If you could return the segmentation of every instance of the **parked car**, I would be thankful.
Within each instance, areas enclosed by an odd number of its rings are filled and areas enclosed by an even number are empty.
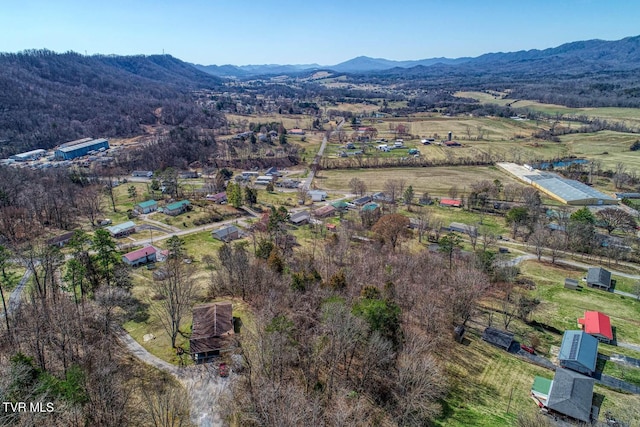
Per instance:
[[[224,363],[220,363],[218,369],[220,378],[221,377],[228,377],[229,375],[229,368],[227,364],[223,362]]]
[[[535,349],[532,347],[522,344],[520,346],[522,350],[523,350],[531,354],[535,354]]]

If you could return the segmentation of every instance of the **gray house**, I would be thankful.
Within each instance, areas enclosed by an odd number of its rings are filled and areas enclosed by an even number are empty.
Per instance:
[[[290,215],[289,220],[289,222],[295,225],[302,225],[307,223],[310,219],[310,213],[307,211],[303,211]]]
[[[558,357],[561,367],[565,368],[588,375],[592,375],[595,371],[598,351],[598,340],[592,336],[583,331],[577,330],[571,330],[564,333]]]
[[[483,340],[497,347],[508,351],[512,344],[514,339],[514,334],[509,332],[490,327],[487,327],[484,331],[482,337]]]
[[[574,419],[588,423],[591,421],[591,412],[593,396],[594,379],[566,369],[558,368],[552,381],[545,378],[536,377],[531,392],[533,398],[538,402],[540,406],[544,407],[551,411],[568,416]]]
[[[608,271],[600,267],[592,267],[588,269],[587,278],[586,280],[589,287],[595,287],[606,290],[609,290],[611,283],[611,273]]]
[[[229,225],[213,231],[212,232],[212,236],[215,238],[224,242],[228,242],[234,240],[241,239],[241,232],[239,228],[233,225]]]

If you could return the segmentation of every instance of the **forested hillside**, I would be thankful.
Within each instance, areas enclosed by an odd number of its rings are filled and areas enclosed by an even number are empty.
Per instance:
[[[225,120],[216,111],[206,111],[196,106],[190,93],[193,89],[219,87],[222,80],[199,71],[187,64],[168,55],[144,56],[85,56],[75,53],[58,54],[44,49],[13,54],[0,54],[0,139],[4,142],[0,154],[4,156],[20,150],[35,148],[48,148],[65,141],[87,136],[126,137],[142,133],[141,125],[178,125],[214,128]]]

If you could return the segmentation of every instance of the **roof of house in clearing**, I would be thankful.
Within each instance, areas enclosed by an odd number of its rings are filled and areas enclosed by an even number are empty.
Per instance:
[[[331,204],[334,208],[339,209],[343,209],[347,207],[349,205],[343,200],[339,200],[332,203]]]
[[[165,207],[165,210],[174,210],[181,209],[186,206],[190,205],[190,202],[187,200],[180,200],[182,201],[175,202],[170,204]]]
[[[157,251],[155,247],[151,246],[146,246],[142,248],[128,253],[123,256],[129,261],[132,262],[142,258],[156,253]]]
[[[119,233],[135,227],[135,223],[132,221],[128,221],[123,223],[107,227],[104,228],[112,234],[119,234]]]
[[[461,202],[460,200],[446,198],[442,198],[440,201],[441,206],[442,205],[453,206],[460,206]]]
[[[588,368],[592,371],[595,370],[597,358],[598,340],[594,337],[580,330],[569,330],[564,333],[558,357],[559,361],[569,361],[578,363]]]
[[[326,215],[331,213],[335,211],[337,209],[331,205],[327,205],[316,209],[313,213],[316,215]]]
[[[291,221],[290,222],[294,223],[306,220],[310,218],[310,215],[308,211],[303,211],[290,215],[289,220]]]
[[[613,336],[610,318],[606,315],[597,311],[586,311],[584,314],[584,318],[578,319],[578,323],[584,325],[584,331],[588,334],[600,335],[605,337],[610,340],[613,340]]]
[[[152,207],[157,205],[157,202],[154,200],[146,200],[148,201],[141,202],[136,205],[142,208],[145,208]]]
[[[551,386],[547,403],[548,408],[576,419],[586,422],[590,422],[591,409],[593,397],[593,390],[595,379],[588,377],[567,369],[557,368],[555,374],[554,379]]]
[[[591,284],[592,283],[598,284],[604,286],[610,286],[611,282],[611,273],[607,270],[600,267],[592,267],[588,269],[587,278],[587,283]]]
[[[367,212],[371,212],[379,208],[379,205],[375,203],[368,203],[362,207],[362,211]]]
[[[514,334],[512,333],[500,330],[490,327],[489,327],[484,330],[482,337],[483,340],[489,343],[504,349],[507,350],[509,349],[513,341]]]
[[[231,335],[233,331],[232,303],[211,303],[198,305],[193,308],[193,324],[192,333],[190,341],[190,353],[198,353],[221,349],[225,337]]]
[[[57,244],[69,241],[74,236],[75,232],[71,231],[58,236],[53,237],[47,240],[47,243],[51,245]]]

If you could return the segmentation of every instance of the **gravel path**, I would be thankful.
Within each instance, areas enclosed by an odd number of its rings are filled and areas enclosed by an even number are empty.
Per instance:
[[[174,376],[185,387],[191,398],[191,419],[197,425],[203,427],[220,427],[224,425],[219,413],[218,401],[221,394],[228,386],[233,377],[233,373],[227,378],[221,378],[217,375],[216,366],[210,363],[185,367],[178,367],[162,360],[147,351],[127,333],[121,327],[114,331],[118,338],[131,354],[142,361]]]

